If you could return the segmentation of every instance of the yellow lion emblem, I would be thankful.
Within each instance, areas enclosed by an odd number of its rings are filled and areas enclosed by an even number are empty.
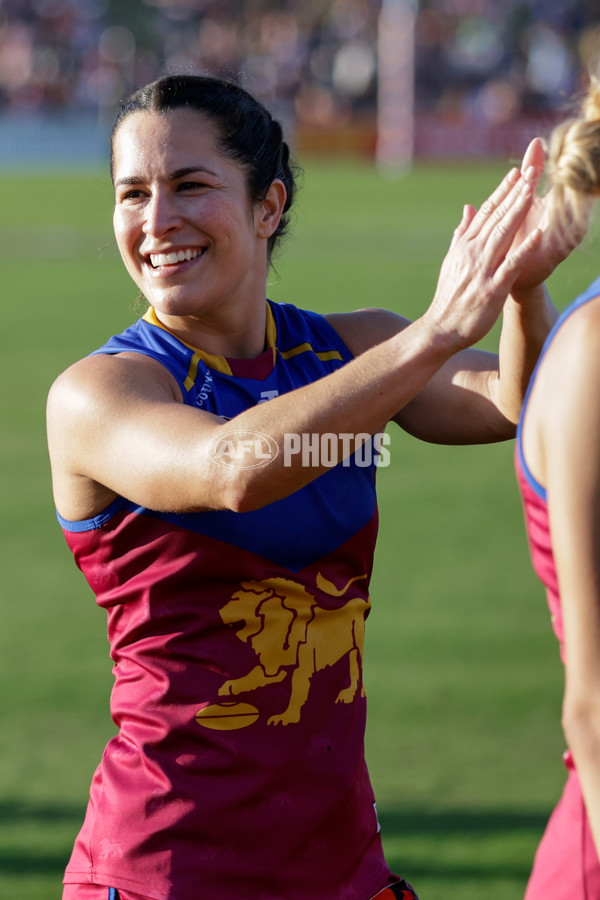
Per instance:
[[[219,690],[219,696],[233,697],[290,678],[291,688],[288,706],[283,712],[268,719],[268,724],[291,724],[299,721],[302,708],[308,698],[311,680],[315,673],[348,656],[349,684],[336,696],[337,703],[351,703],[359,691],[364,696],[361,677],[366,615],[371,603],[360,596],[351,598],[339,609],[327,609],[319,606],[315,597],[301,584],[285,578],[274,578],[261,581],[242,582],[242,587],[221,610],[221,617],[226,624],[244,623],[237,633],[239,639],[250,644],[260,662],[243,677],[226,681]],[[352,578],[340,591],[319,573],[317,580],[318,588],[331,596],[342,597],[353,582],[367,575]]]

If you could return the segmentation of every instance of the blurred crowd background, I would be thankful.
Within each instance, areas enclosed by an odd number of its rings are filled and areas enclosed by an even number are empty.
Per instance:
[[[0,0],[0,156],[9,152],[15,141],[34,141],[34,123],[45,123],[46,134],[73,133],[74,124],[101,132],[112,120],[118,101],[132,89],[167,71],[211,72],[235,77],[272,107],[302,143],[316,150],[339,149],[368,153],[374,150],[380,66],[378,38],[382,4],[405,3],[414,11],[414,70],[415,152],[426,155],[504,152],[501,136],[536,126],[564,113],[566,103],[580,85],[585,72],[595,68],[600,36],[597,1],[583,0],[419,0],[343,0],[43,0]]]

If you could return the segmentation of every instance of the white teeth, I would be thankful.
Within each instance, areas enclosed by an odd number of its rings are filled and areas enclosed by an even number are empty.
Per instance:
[[[188,261],[201,255],[202,251],[187,249],[185,250],[174,251],[167,254],[163,253],[157,254],[150,254],[150,260],[153,267],[159,267],[169,265],[173,265],[179,262]]]

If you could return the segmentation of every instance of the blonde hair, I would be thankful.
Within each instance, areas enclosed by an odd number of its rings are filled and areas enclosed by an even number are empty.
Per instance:
[[[587,229],[593,199],[600,196],[600,80],[592,75],[587,92],[582,101],[578,115],[563,122],[553,130],[549,143],[546,173],[549,183],[552,187],[551,218],[557,218],[562,228]]]

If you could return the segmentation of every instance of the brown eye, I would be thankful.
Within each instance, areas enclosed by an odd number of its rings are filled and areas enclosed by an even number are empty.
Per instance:
[[[181,183],[178,187],[178,190],[183,191],[187,191],[191,190],[200,189],[208,186],[201,182],[186,181]]]
[[[141,191],[137,188],[130,188],[126,189],[121,189],[116,191],[116,200],[121,201],[129,199],[135,199],[141,195]]]

